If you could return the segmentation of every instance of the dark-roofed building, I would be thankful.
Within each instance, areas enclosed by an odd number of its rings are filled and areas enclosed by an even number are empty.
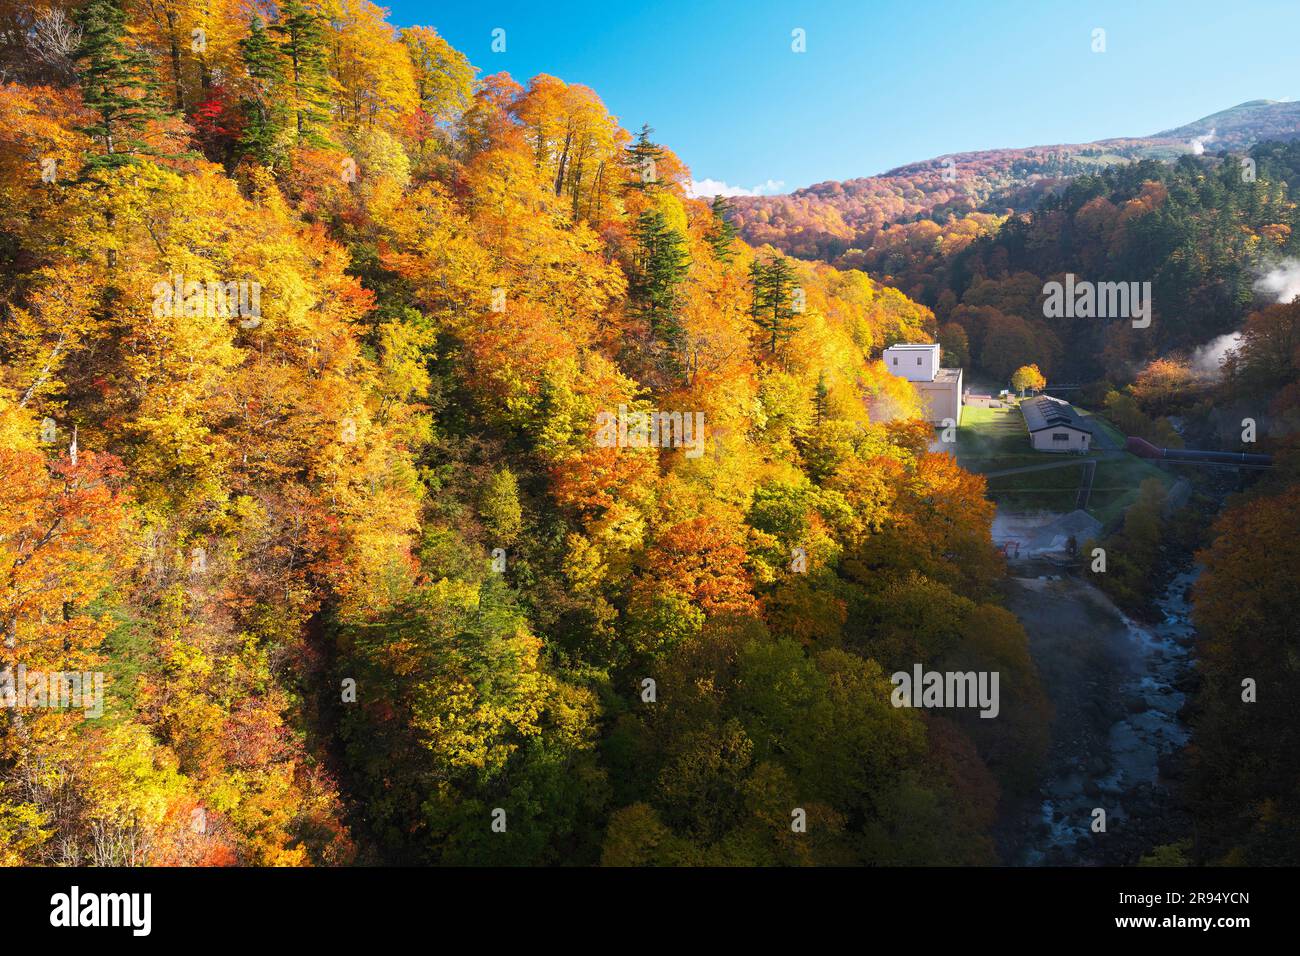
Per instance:
[[[1029,435],[1031,444],[1036,450],[1054,452],[1087,452],[1090,448],[1093,427],[1067,402],[1047,395],[1041,395],[1034,398],[1022,401],[1020,406]]]

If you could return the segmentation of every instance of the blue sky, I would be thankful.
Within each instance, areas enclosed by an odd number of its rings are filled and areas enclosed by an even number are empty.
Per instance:
[[[542,2],[393,0],[392,22],[434,26],[486,75],[504,70],[523,82],[540,71],[593,87],[624,127],[634,131],[644,122],[689,165],[695,178],[782,192],[819,182],[874,174],[910,162],[959,151],[1087,141],[1115,136],[1152,134],[1251,99],[1287,99],[1299,96],[1300,3],[1253,0],[1091,2],[974,0],[825,2],[634,0]],[[490,52],[492,29],[506,29],[506,53]],[[806,30],[806,53],[791,52],[791,30]],[[1091,52],[1093,29],[1106,30],[1106,52]]]

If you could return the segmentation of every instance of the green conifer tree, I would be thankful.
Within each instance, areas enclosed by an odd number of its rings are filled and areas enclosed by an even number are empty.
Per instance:
[[[116,0],[90,0],[76,14],[75,20],[81,31],[81,40],[73,56],[84,102],[96,115],[96,120],[79,129],[98,143],[103,151],[86,158],[86,172],[122,166],[156,152],[141,139],[147,123],[166,114],[158,95],[158,86],[150,59],[145,52],[131,46],[126,39],[125,14]]]
[[[657,167],[663,155],[662,148],[650,140],[650,136],[654,131],[648,124],[644,124],[635,141],[627,150],[627,160],[631,175],[631,188],[646,191],[656,190],[659,186]]]
[[[751,316],[755,322],[766,334],[768,351],[775,357],[779,354],[781,346],[791,338],[795,329],[794,318],[795,312],[793,296],[796,276],[788,259],[783,256],[777,256],[765,264],[755,261],[750,272],[753,291],[751,306]]]
[[[716,195],[712,201],[711,208],[716,224],[707,237],[707,241],[713,250],[716,258],[721,262],[729,263],[735,256],[734,244],[738,232],[731,218],[731,205],[723,195]]]
[[[323,13],[299,0],[286,0],[280,10],[280,17],[270,29],[281,38],[279,50],[288,59],[290,84],[299,140],[320,146],[333,146],[326,134],[330,118],[330,78],[327,65],[327,26]]]
[[[263,164],[272,165],[278,157],[278,146],[282,133],[289,121],[289,111],[282,98],[285,71],[280,52],[260,17],[254,17],[250,24],[249,34],[240,41],[241,56],[250,81],[248,94],[240,101],[247,123],[241,143],[245,150]]]
[[[681,328],[678,316],[678,287],[687,274],[690,262],[684,238],[668,224],[662,212],[648,209],[639,216],[635,233],[638,249],[637,258],[629,290],[639,312],[646,318],[653,336],[661,343],[673,350],[680,343]]]

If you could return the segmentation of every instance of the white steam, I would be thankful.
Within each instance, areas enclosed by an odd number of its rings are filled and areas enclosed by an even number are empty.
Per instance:
[[[1289,303],[1300,294],[1300,259],[1287,259],[1258,278],[1254,285],[1255,290],[1262,295],[1269,296],[1276,302]]]
[[[1195,370],[1205,373],[1218,374],[1221,370],[1222,363],[1228,352],[1236,348],[1240,341],[1240,334],[1235,332],[1219,336],[1194,350],[1190,360],[1192,366]]]
[[[1194,138],[1189,143],[1191,150],[1194,155],[1204,155],[1206,144],[1213,141],[1216,137],[1216,129],[1211,129],[1208,133]]]
[[[1254,284],[1255,291],[1262,297],[1278,303],[1289,303],[1300,295],[1300,259],[1287,259],[1259,274]],[[1214,374],[1218,373],[1227,354],[1239,346],[1241,338],[1239,331],[1219,336],[1194,350],[1190,359],[1192,367],[1197,371]]]

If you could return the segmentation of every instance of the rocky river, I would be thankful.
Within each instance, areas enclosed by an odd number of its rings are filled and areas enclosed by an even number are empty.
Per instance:
[[[1002,859],[1014,865],[1132,865],[1155,846],[1186,834],[1185,821],[1173,784],[1180,775],[1189,732],[1179,716],[1193,671],[1193,633],[1187,592],[1197,576],[1194,570],[1175,575],[1158,599],[1159,620],[1143,625],[1124,615],[1089,581],[1028,563],[1013,580],[1007,603],[1025,625],[1046,692],[1055,707],[1050,751],[1036,796],[1004,812],[998,840]],[[1095,810],[1105,811],[1105,832],[1094,832]]]

